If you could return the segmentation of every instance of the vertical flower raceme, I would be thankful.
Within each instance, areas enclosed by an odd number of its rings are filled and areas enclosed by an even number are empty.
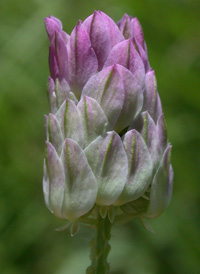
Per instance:
[[[160,215],[170,202],[173,182],[173,171],[170,162],[171,146],[168,141],[165,121],[160,99],[157,89],[155,73],[150,66],[147,53],[147,49],[142,28],[137,18],[133,18],[125,14],[123,18],[116,24],[109,16],[100,11],[96,11],[83,22],[79,21],[70,35],[63,31],[61,21],[53,16],[45,17],[45,24],[50,43],[49,54],[50,77],[48,83],[48,93],[50,108],[50,113],[46,118],[46,132],[47,136],[44,169],[43,189],[46,204],[50,211],[60,218],[69,220],[72,224],[80,220],[92,220],[93,210],[97,204],[103,218],[108,214],[111,222],[119,221],[127,217],[152,218]]]

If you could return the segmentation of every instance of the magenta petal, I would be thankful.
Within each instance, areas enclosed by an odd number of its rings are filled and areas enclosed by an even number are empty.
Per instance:
[[[150,69],[150,65],[148,59],[147,48],[145,43],[144,47],[145,45],[145,50],[138,41],[134,38],[133,39],[135,40],[135,44],[138,51],[141,57],[141,58],[143,61],[145,69],[145,72],[148,72]]]
[[[117,24],[120,30],[123,34],[126,39],[130,38],[134,38],[141,46],[144,50],[146,50],[146,46],[145,46],[143,30],[141,25],[139,21],[136,17],[134,18],[125,14],[123,17]]]
[[[51,77],[52,77],[54,81],[55,81],[59,74],[58,61],[57,63],[56,53],[55,49],[53,45],[52,45],[50,46],[49,47],[49,65]]]
[[[114,21],[108,16],[104,13],[100,11],[95,11],[92,15],[87,18],[82,24],[82,27],[88,32],[91,42],[91,44],[97,56],[99,66],[98,69],[101,70],[113,46],[114,46],[121,41],[125,39],[124,38]]]
[[[58,76],[57,76],[60,81],[64,79],[68,80],[68,57],[66,44],[61,33],[57,32],[56,34],[54,44],[55,42],[55,48],[57,61],[59,72]]]
[[[62,31],[60,32],[66,44],[68,44],[68,43],[70,39],[70,37],[66,32]]]
[[[92,77],[86,84],[83,89],[82,93],[82,97],[85,95],[94,99],[98,102],[104,111],[104,112],[107,117],[112,129],[115,123],[116,123],[122,109],[124,102],[124,96],[125,98],[123,83],[119,73],[117,70],[116,66],[111,66],[113,67],[108,67],[104,69]]]
[[[61,82],[64,79],[68,80],[68,58],[66,44],[61,34],[62,33],[57,32],[55,36],[52,41],[51,45],[49,49],[49,63],[51,76],[54,80],[55,81],[57,77]]]
[[[54,37],[56,32],[58,32],[62,30],[62,25],[61,21],[57,18],[51,15],[48,17],[47,17],[44,19],[45,23],[46,30],[49,37],[49,39],[51,42]]]
[[[105,67],[115,64],[119,64],[123,66],[132,72],[140,85],[143,87],[144,85],[145,71],[143,62],[140,56],[131,40],[129,39],[130,40],[126,40],[119,43],[114,47],[113,48],[105,63]]]
[[[142,27],[138,19],[136,17],[131,20],[132,38],[133,37],[139,42],[141,46],[145,49],[144,42],[144,36]]]
[[[117,24],[119,28],[123,35],[124,35],[125,39],[131,38],[132,36],[131,21],[132,18],[126,14],[123,17]]]
[[[83,87],[87,81],[91,76],[97,72],[98,68],[98,64],[95,52],[94,51],[91,47],[91,44],[87,32],[79,25],[76,26],[72,32],[70,39],[69,50],[69,82],[72,89],[77,96],[80,97],[81,91]]]

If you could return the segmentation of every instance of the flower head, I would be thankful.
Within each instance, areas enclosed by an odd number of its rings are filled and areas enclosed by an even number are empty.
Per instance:
[[[150,67],[142,28],[137,18],[132,18],[126,14],[117,24],[107,15],[100,11],[95,11],[92,15],[77,24],[70,35],[64,33],[60,20],[52,16],[45,18],[45,24],[50,43],[49,52],[49,63],[51,76],[49,80],[48,91],[50,107],[50,113],[46,118],[46,126],[47,136],[43,186],[46,205],[57,217],[74,221],[86,214],[97,204],[101,207],[111,207],[120,208],[124,213],[140,217],[156,217],[167,207],[171,197],[173,177],[173,171],[170,162],[171,146],[168,142],[165,122],[156,82],[155,73]]]

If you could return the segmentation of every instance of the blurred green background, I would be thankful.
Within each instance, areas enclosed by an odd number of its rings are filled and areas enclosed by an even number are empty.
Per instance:
[[[46,209],[43,200],[42,187],[43,159],[45,135],[43,114],[48,112],[46,89],[48,70],[48,41],[44,27],[43,18],[51,14],[61,19],[65,30],[70,33],[79,18],[83,20],[96,9],[100,9],[117,21],[126,13],[138,17],[143,27],[148,48],[150,63],[156,72],[159,90],[167,122],[170,141],[173,145],[172,160],[175,174],[173,198],[168,210],[159,218],[150,222],[156,232],[152,234],[144,230],[137,221],[113,229],[112,248],[109,258],[111,264],[112,274],[155,274],[164,273],[192,274],[200,273],[200,79],[200,1],[184,0],[87,0],[83,1],[61,0],[0,0],[0,181],[0,273],[7,274],[39,273],[74,274],[85,273],[85,269],[89,264],[89,252],[88,243],[92,237],[91,231],[83,227],[76,237],[71,238],[68,232],[55,232],[53,229],[63,224]]]

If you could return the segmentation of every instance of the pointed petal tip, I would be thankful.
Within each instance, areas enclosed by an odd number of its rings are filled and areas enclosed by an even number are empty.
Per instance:
[[[62,29],[62,25],[61,21],[57,18],[52,16],[51,14],[49,17],[45,17],[44,20],[46,30],[49,37],[50,41],[52,41],[55,35],[55,32],[58,31],[60,32]]]
[[[47,151],[50,151],[48,150],[52,149],[53,146],[52,145],[49,141],[45,141],[45,143]]]
[[[54,82],[53,78],[50,76],[48,76],[48,80],[49,84],[50,82]]]

